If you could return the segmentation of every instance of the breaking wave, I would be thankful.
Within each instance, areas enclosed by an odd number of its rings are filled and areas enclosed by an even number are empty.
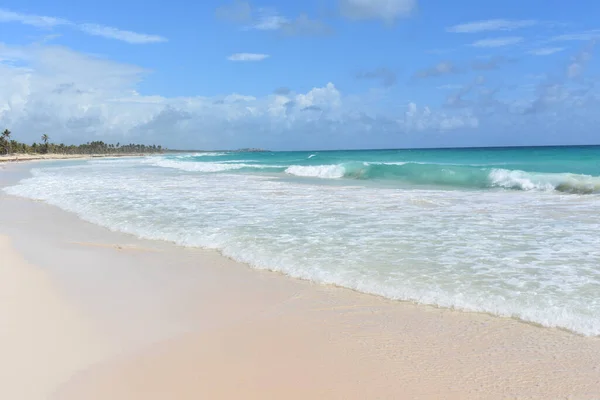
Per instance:
[[[286,169],[285,173],[301,177],[310,177],[326,179],[338,179],[342,178],[368,180],[397,180],[412,184],[433,185],[466,188],[499,188],[528,191],[557,191],[567,193],[587,194],[600,193],[600,177],[585,175],[565,173],[540,173],[498,168],[486,168],[479,166],[449,165],[406,162],[384,163],[351,162],[339,164],[307,166],[293,165]]]

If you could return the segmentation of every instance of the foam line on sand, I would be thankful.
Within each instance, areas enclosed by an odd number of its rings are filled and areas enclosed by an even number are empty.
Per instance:
[[[600,339],[484,314],[462,312],[388,300],[343,289],[294,279],[276,273],[255,270],[212,252],[181,248],[169,243],[142,240],[93,225],[47,204],[0,194],[0,308],[0,399],[35,400],[284,399],[507,399],[600,399]],[[155,249],[159,251],[121,251],[112,245],[133,249]]]

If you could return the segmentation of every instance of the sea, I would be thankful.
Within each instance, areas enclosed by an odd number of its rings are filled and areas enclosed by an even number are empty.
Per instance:
[[[79,215],[82,219],[143,238],[173,242],[182,246],[216,249],[226,256],[256,268],[276,271],[298,278],[344,287],[389,298],[472,312],[483,312],[565,330],[588,336],[600,336],[600,147],[569,147],[277,152],[197,152],[144,157],[55,162],[35,165],[31,177],[3,190],[10,194],[43,201]]]

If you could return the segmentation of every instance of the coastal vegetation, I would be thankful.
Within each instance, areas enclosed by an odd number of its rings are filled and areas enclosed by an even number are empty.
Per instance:
[[[0,134],[0,155],[21,154],[63,154],[70,155],[111,154],[142,154],[161,153],[167,150],[159,145],[131,144],[111,143],[106,143],[102,141],[93,141],[78,145],[66,145],[62,143],[57,144],[50,141],[50,137],[46,134],[41,135],[39,143],[35,142],[29,145],[14,139],[10,130],[6,129]]]

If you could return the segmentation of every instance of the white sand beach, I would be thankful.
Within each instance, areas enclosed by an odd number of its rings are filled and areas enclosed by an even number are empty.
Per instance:
[[[134,157],[145,156],[142,154],[11,154],[9,155],[0,155],[0,163],[34,161],[57,160],[83,159],[102,158],[125,157]]]
[[[182,248],[168,243],[143,240],[96,226],[47,204],[0,193],[0,399],[114,400],[189,399],[509,399],[600,399],[600,339],[484,314],[462,312],[389,300],[344,289],[293,279],[277,273],[255,270],[210,251]],[[0,186],[16,179],[11,167],[0,172]]]

